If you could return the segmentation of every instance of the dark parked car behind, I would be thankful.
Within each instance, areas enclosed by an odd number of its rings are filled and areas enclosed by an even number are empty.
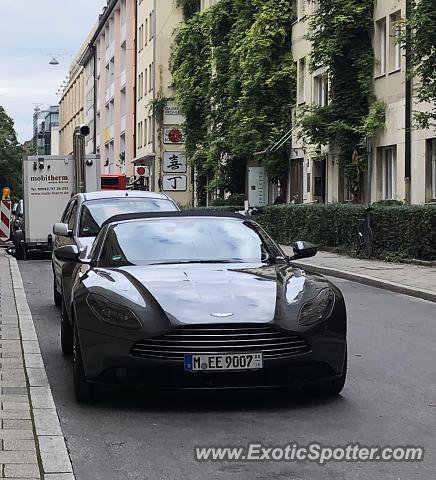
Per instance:
[[[54,242],[54,249],[63,246],[74,245],[81,251],[90,248],[103,223],[110,217],[117,214],[126,213],[163,211],[179,211],[174,201],[164,194],[138,191],[100,191],[89,193],[83,193],[75,195],[68,204],[65,210],[60,223],[54,225],[53,232],[56,236]],[[68,304],[70,300],[71,276],[75,263],[58,258],[53,254],[52,263],[54,276],[53,287],[54,302],[58,306],[62,306],[62,297]]]
[[[346,327],[346,309],[341,292],[324,277],[307,274],[292,263],[257,223],[240,215],[185,213],[178,212],[116,216],[105,222],[88,256],[80,258],[76,245],[66,245],[54,251],[58,259],[77,262],[72,291],[61,333],[64,352],[73,351],[74,392],[79,400],[89,400],[95,396],[99,384],[136,385],[148,388],[243,388],[297,385],[337,395],[344,386],[347,364]],[[314,256],[317,248],[299,241],[295,246],[295,258]]]

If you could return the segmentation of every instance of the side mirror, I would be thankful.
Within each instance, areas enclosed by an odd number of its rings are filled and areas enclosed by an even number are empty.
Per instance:
[[[311,243],[302,241],[297,241],[293,246],[294,255],[292,258],[293,260],[313,257],[317,254],[318,250],[317,246]]]
[[[54,254],[56,258],[61,260],[74,262],[78,262],[79,260],[80,252],[77,246],[75,245],[68,245],[60,247],[59,247],[54,250]]]
[[[53,231],[54,235],[64,237],[70,237],[72,233],[73,232],[69,229],[68,224],[60,223],[56,223],[53,227]]]

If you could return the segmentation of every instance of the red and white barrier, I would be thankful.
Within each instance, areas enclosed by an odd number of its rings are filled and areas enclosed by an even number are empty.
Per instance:
[[[0,240],[9,240],[10,234],[11,212],[12,202],[7,200],[5,201],[1,201],[0,212]]]

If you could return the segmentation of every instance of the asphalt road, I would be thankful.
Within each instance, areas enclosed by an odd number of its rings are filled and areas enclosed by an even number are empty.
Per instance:
[[[70,361],[62,356],[59,346],[59,311],[52,305],[51,290],[52,280],[50,264],[48,260],[33,260],[19,263],[39,339],[47,372],[76,475],[78,480],[124,480],[128,479],[155,480],[207,479],[264,480],[434,480],[436,473],[436,307],[431,303],[344,281],[333,280],[344,292],[349,312],[349,377],[342,396],[335,399],[315,399],[292,392],[275,391],[265,394],[209,394],[201,393],[157,395],[127,391],[115,392],[108,391],[100,403],[94,406],[77,405],[73,397]],[[244,446],[251,442],[282,446],[294,442],[304,445],[314,441],[332,446],[359,443],[363,445],[420,445],[427,450],[422,463],[329,463],[322,467],[312,463],[270,462],[220,462],[197,463],[194,458],[194,447],[199,445]]]

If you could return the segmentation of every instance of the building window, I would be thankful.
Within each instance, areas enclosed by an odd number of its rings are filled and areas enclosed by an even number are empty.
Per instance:
[[[149,116],[148,119],[148,142],[149,144],[153,142],[154,137],[153,126],[153,121],[151,116]]]
[[[144,33],[145,45],[149,44],[148,43],[148,19],[145,19],[144,28]]]
[[[319,75],[314,77],[314,101],[317,105],[324,106],[328,105],[328,97],[329,93],[328,88],[328,78],[326,74],[322,74],[324,75]]]
[[[401,10],[389,16],[390,18],[390,25],[389,48],[389,53],[390,71],[396,71],[401,69],[401,47],[399,37],[401,26],[400,27],[401,15]]]
[[[138,31],[138,52],[141,52],[143,48],[144,40],[144,26],[142,25],[140,25]]]
[[[143,95],[143,73],[141,73],[140,75],[139,73],[138,80],[137,90],[138,92],[138,101],[140,101],[142,99]]]
[[[142,130],[143,126],[142,122],[139,122],[138,125],[137,138],[138,136],[138,148],[142,148],[142,140],[143,136],[142,135]]]
[[[376,48],[377,70],[377,76],[381,76],[386,74],[386,17],[376,22]]]
[[[114,123],[114,102],[112,99],[109,104],[109,124],[112,126]]]
[[[115,74],[114,76],[115,70],[115,60],[116,59],[112,58],[109,63],[109,77],[110,85],[112,85],[114,83],[115,79]]]
[[[126,0],[121,0],[120,5],[120,22],[122,26],[126,23]]]
[[[303,58],[299,60],[298,65],[298,103],[304,103],[306,99],[305,96],[305,88],[306,66],[306,60],[307,59]]]
[[[426,201],[428,202],[436,200],[436,138],[426,140],[426,160],[427,158],[426,167]]]
[[[154,27],[153,23],[154,17],[154,11],[152,11],[149,16],[149,40],[152,40],[154,35]]]
[[[121,47],[120,57],[121,71],[122,72],[124,72],[126,69],[126,62],[127,54],[126,47],[126,43],[125,41]]]
[[[396,195],[396,171],[397,173],[396,163],[397,151],[396,146],[391,146],[389,147],[384,147],[378,148],[378,163],[377,167],[378,181],[378,195],[380,200],[395,199]]]
[[[121,92],[120,101],[120,110],[121,116],[124,116],[126,113],[126,91],[124,88]]]
[[[144,137],[144,146],[146,146],[148,142],[148,137],[147,139],[148,133],[148,122],[146,118],[144,121],[144,133],[143,131]]]
[[[149,66],[149,84],[148,88],[149,92],[153,90],[154,74],[154,63],[151,63]]]

